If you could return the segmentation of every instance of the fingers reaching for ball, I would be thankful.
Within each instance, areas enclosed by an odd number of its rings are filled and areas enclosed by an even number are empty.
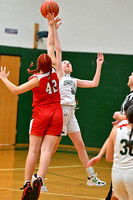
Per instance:
[[[61,18],[57,17],[54,21],[55,27],[57,30],[59,27],[62,23]]]
[[[48,13],[48,15],[46,17],[48,21],[48,24],[51,25],[55,24],[55,27],[57,30],[62,23],[60,16],[59,18],[58,16],[55,20],[54,17],[54,13],[50,14],[52,13]]]
[[[54,13],[50,14],[52,13],[48,13],[46,17],[48,21],[49,26],[50,25],[54,24]]]

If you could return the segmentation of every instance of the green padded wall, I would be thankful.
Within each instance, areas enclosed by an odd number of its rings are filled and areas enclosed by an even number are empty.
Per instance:
[[[101,77],[99,86],[96,88],[78,88],[76,96],[79,101],[79,105],[80,109],[76,110],[76,115],[80,126],[83,139],[87,147],[101,147],[111,131],[113,118],[111,117],[115,111],[120,110],[121,104],[129,90],[127,85],[128,77],[131,73],[133,68],[133,55],[121,55],[105,54],[104,57],[105,60],[102,69]],[[73,69],[72,76],[78,78],[83,79],[87,79],[92,80],[95,73],[96,67],[96,60],[97,56],[96,53],[67,52],[63,52],[63,59],[67,59],[72,63]],[[30,118],[31,118],[32,110],[31,104],[32,104],[32,91],[19,95],[18,111],[17,126],[17,132],[16,143],[28,143],[29,139],[28,133]],[[0,46],[0,55],[16,55],[21,56],[20,82],[21,84],[28,80],[29,75],[26,70],[29,66],[32,60],[36,65],[36,60],[39,55],[45,51],[41,50],[20,48],[12,47]],[[72,144],[68,136],[62,138],[61,144],[71,145]]]
[[[120,109],[122,103],[126,95],[129,91],[127,84],[129,76],[133,70],[133,55],[120,55],[104,54],[104,63],[102,69],[101,77],[99,86],[96,88],[78,88],[76,97],[79,101],[79,105],[80,109],[76,111],[76,115],[80,125],[81,131],[85,145],[89,147],[101,147],[111,131],[113,118],[112,117],[114,112]],[[87,79],[92,80],[95,73],[96,67],[96,61],[97,55],[94,53],[85,53],[67,52],[63,52],[63,58],[71,61],[73,66],[73,71],[72,76],[78,78],[83,79]],[[61,143],[64,144],[72,144],[70,140],[67,135],[67,137],[63,137]]]

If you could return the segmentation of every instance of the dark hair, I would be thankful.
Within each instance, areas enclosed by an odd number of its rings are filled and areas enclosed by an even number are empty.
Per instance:
[[[129,100],[125,103],[124,108],[125,113],[129,107],[129,106],[133,105],[133,100]]]
[[[45,73],[50,72],[50,77],[51,79],[52,65],[52,61],[49,55],[47,54],[42,54],[38,57],[37,62],[37,68],[33,70],[30,70],[30,69],[33,65],[33,61],[31,64],[29,68],[27,69],[28,73],[33,73],[31,74],[39,72],[40,70],[44,72]]]
[[[133,134],[133,105],[132,105],[128,107],[126,114],[128,121],[128,122],[132,124],[132,128],[129,136],[129,142],[128,140],[126,146],[132,149],[133,148],[131,138]]]

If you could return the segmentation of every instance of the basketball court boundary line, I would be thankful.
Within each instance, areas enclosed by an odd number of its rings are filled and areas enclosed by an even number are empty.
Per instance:
[[[40,193],[43,194],[47,195],[60,196],[68,197],[77,198],[87,199],[96,200],[105,200],[102,198],[90,197],[84,196],[70,195],[66,194],[52,193],[46,192],[48,193],[44,192],[46,193],[42,192]],[[0,186],[0,190],[5,190],[14,191],[23,192],[19,189],[7,188],[1,187]]]
[[[84,166],[82,165],[71,165],[67,166],[49,166],[48,170],[49,169],[53,169],[66,168],[80,167],[84,168]],[[17,170],[15,171],[19,170],[17,171],[21,170],[25,170],[25,168],[10,168],[8,169],[0,169],[0,171],[12,171],[15,170],[13,171]],[[95,169],[109,170],[112,168],[95,167]],[[37,167],[36,169],[38,169]]]

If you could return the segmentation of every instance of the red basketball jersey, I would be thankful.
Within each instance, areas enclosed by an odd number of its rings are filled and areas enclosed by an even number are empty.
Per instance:
[[[49,72],[44,74],[39,73],[37,74],[32,75],[29,79],[29,80],[34,77],[38,77],[39,81],[40,82],[38,87],[32,89],[33,95],[33,102],[32,106],[34,107],[40,105],[45,105],[53,103],[59,103],[60,105],[60,101],[59,84],[59,80],[57,76],[56,72],[54,68],[52,68],[51,79],[50,81],[49,74],[50,74]]]

